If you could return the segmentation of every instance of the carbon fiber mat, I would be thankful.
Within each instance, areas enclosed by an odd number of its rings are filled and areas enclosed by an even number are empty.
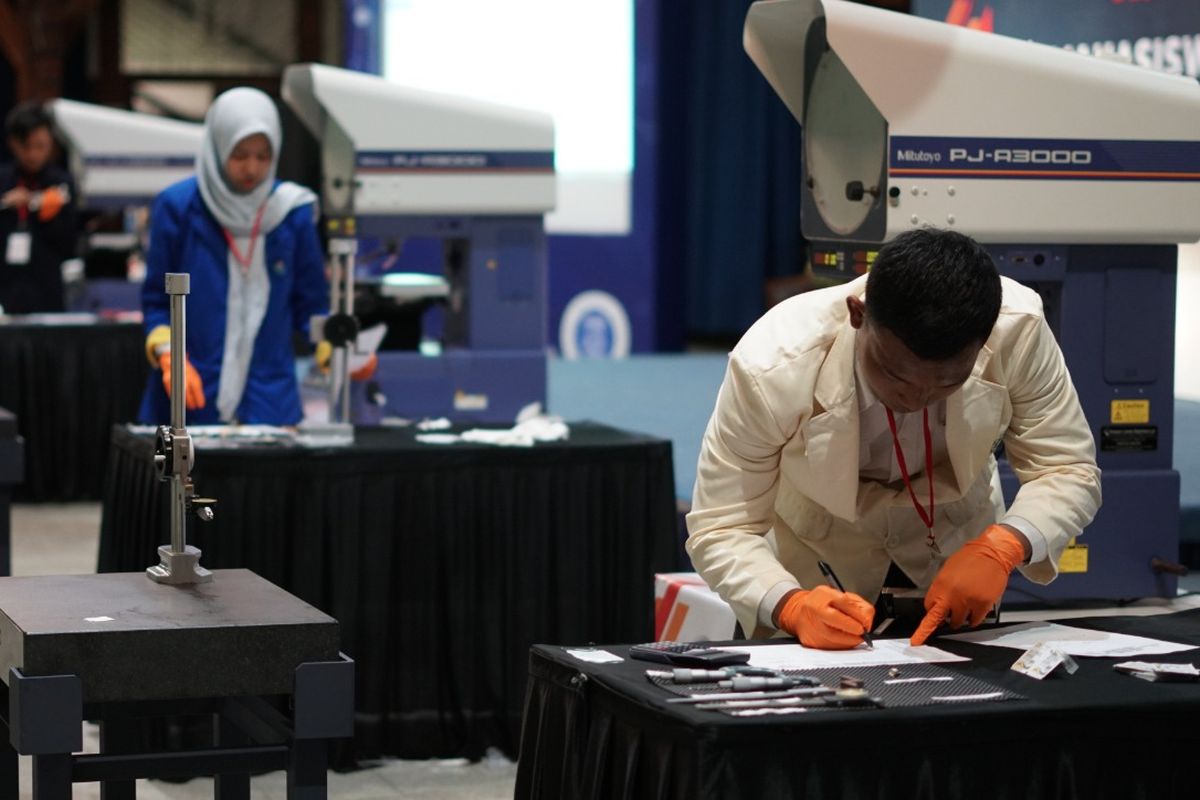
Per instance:
[[[965,676],[934,664],[922,664],[897,667],[876,666],[853,669],[819,669],[803,671],[783,670],[784,675],[806,675],[815,678],[824,686],[838,689],[842,676],[848,676],[861,680],[864,689],[884,707],[909,707],[955,703],[988,702],[1025,699],[1024,696],[985,681]],[[649,681],[673,694],[684,696],[710,694],[730,691],[713,683],[687,684],[675,684],[671,678],[648,676]]]

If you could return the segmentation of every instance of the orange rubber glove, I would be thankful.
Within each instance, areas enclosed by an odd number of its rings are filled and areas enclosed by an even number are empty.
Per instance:
[[[842,592],[827,586],[820,586],[808,591],[802,590],[790,596],[778,616],[779,629],[797,637],[804,646],[826,650],[842,650],[854,648],[863,642],[862,635],[871,629],[874,616],[874,607],[857,594]]]
[[[68,198],[65,188],[51,187],[42,191],[37,211],[39,220],[45,222],[53,219],[67,202]]]
[[[924,603],[927,613],[910,640],[913,646],[922,645],[944,620],[954,628],[960,628],[965,621],[971,628],[981,623],[990,609],[998,602],[1006,587],[1011,571],[1025,559],[1024,545],[1018,537],[1000,525],[993,524],[951,556],[940,569],[925,597]]]
[[[197,370],[185,357],[185,406],[188,410],[192,410],[204,408],[206,403],[202,381]],[[159,366],[162,372],[163,386],[169,398],[171,394],[171,354],[168,350],[159,356]]]

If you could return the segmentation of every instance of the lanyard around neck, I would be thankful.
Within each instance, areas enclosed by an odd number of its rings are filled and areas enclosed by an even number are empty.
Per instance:
[[[896,456],[903,480],[915,508],[928,530],[927,545],[936,551],[937,547],[933,532],[935,507],[932,439],[929,423],[928,406],[923,411],[923,424],[925,455],[925,468],[929,489],[929,508],[927,513],[919,502],[913,489],[902,448],[898,436],[896,423],[892,410],[886,407],[886,414],[893,441]]]
[[[28,200],[26,202],[16,207],[20,228],[23,229],[27,227],[29,210],[28,205]],[[37,185],[36,180],[31,183],[27,183],[24,177],[18,177],[16,185],[31,190],[37,190]]]
[[[248,247],[244,258],[239,250],[234,238],[227,229],[222,228],[227,244],[234,259],[241,268],[243,274],[247,273],[252,261],[255,244],[260,231],[261,223],[265,207],[265,203],[258,208],[251,230]]]

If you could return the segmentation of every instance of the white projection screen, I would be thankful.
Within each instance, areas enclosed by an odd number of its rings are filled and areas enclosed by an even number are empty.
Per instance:
[[[383,74],[386,80],[417,88],[473,97],[551,113],[556,125],[557,208],[546,219],[548,231],[563,234],[625,235],[630,231],[631,177],[633,166],[633,0],[385,0],[383,27]]]

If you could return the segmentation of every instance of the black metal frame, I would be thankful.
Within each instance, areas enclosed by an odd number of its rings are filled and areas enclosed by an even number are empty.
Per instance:
[[[0,750],[0,797],[18,797],[18,754],[33,756],[33,800],[70,800],[72,782],[101,782],[104,800],[131,800],[136,797],[135,781],[140,778],[185,778],[214,775],[216,800],[250,800],[250,774],[287,769],[288,800],[314,800],[327,797],[327,740],[352,736],[354,713],[354,662],[342,653],[338,661],[303,663],[296,667],[293,692],[286,696],[288,713],[281,712],[267,697],[241,697],[96,703],[83,703],[83,684],[76,675],[27,676],[12,667],[0,701],[0,726],[8,735]],[[214,748],[166,752],[130,752],[139,718],[211,713],[214,726]],[[81,754],[83,720],[100,722],[101,753]]]

